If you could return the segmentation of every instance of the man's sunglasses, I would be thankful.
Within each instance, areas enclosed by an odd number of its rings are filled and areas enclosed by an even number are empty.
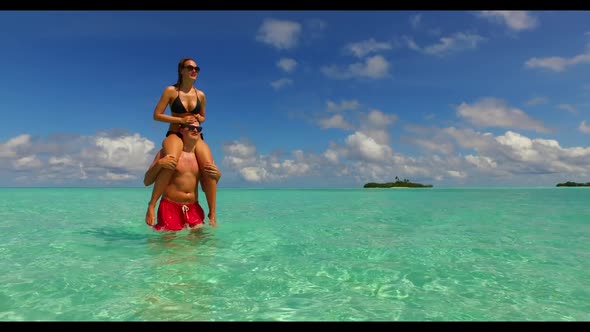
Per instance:
[[[196,66],[189,65],[182,67],[190,71],[195,70],[197,73],[200,72],[200,67]]]
[[[202,128],[201,126],[187,125],[181,125],[181,128],[186,128],[190,131],[197,131],[199,134],[202,130]]]

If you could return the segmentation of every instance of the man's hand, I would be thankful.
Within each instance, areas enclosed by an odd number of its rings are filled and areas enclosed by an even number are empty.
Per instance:
[[[166,156],[158,160],[158,166],[161,168],[173,170],[175,170],[177,162],[174,156],[172,155],[166,155]]]
[[[206,175],[214,179],[215,179],[216,182],[219,181],[220,177],[221,177],[221,173],[216,166],[212,163],[206,163],[203,168]]]

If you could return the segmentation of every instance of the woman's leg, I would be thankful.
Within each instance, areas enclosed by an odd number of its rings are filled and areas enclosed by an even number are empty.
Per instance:
[[[210,221],[210,225],[215,226],[216,224],[216,201],[217,181],[205,173],[203,167],[207,164],[214,164],[213,158],[209,146],[202,139],[198,139],[195,149],[195,152],[199,166],[200,178],[200,182],[203,190],[206,196],[207,203],[209,208],[209,212],[208,216]]]
[[[172,176],[174,170],[166,169],[161,169],[156,178],[146,214],[146,223],[151,226],[155,224],[155,207],[158,200],[162,195]],[[180,155],[183,147],[183,142],[176,134],[170,134],[164,139],[163,144],[164,156],[169,155],[174,155],[176,160],[178,161]]]

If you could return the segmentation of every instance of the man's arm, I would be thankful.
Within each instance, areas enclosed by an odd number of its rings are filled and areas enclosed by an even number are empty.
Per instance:
[[[143,182],[145,186],[148,186],[154,183],[157,176],[161,168],[159,167],[157,163],[160,159],[161,158],[162,150],[160,150],[156,155],[152,163],[144,175],[144,179]]]
[[[156,155],[152,163],[149,168],[146,172],[144,176],[144,185],[148,186],[154,183],[156,179],[158,174],[162,168],[175,169],[176,165],[176,159],[171,155],[163,156],[163,150],[160,150]]]
[[[214,164],[206,164],[204,167],[205,172],[207,173],[206,176],[209,176],[215,179],[216,182],[218,182],[221,176],[221,173]],[[198,201],[198,193],[199,185],[201,178],[201,176],[204,176],[204,174],[199,174],[198,178],[196,179],[195,192],[195,200]]]

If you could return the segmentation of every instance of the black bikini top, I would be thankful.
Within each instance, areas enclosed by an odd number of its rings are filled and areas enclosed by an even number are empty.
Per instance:
[[[200,101],[198,97],[198,92],[197,95],[197,102],[194,109],[190,112],[187,111],[183,105],[179,97],[179,91],[178,94],[171,106],[171,111],[174,113],[180,113],[178,114],[187,113],[198,114],[200,111]],[[196,90],[195,88],[195,92],[197,92]]]

